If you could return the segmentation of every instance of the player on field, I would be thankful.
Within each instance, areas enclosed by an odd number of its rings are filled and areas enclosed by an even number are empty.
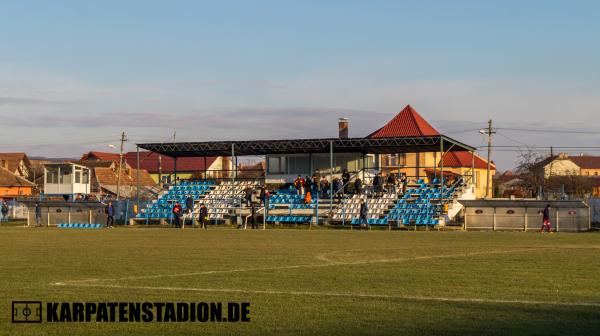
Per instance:
[[[542,234],[544,232],[544,228],[546,227],[548,232],[551,232],[550,210],[551,207],[550,204],[547,204],[543,211],[543,221],[541,229]]]

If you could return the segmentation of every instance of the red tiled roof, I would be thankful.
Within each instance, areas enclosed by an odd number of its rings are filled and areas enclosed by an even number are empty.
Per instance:
[[[0,187],[33,187],[36,185],[31,182],[14,174],[14,173],[4,168],[0,167]]]
[[[95,177],[97,181],[101,186],[110,185],[117,185],[119,181],[118,180],[118,173],[111,168],[96,167],[97,168],[93,168]],[[137,186],[137,179],[138,171],[135,169],[131,169],[128,175],[125,169],[121,173],[121,182],[120,180],[122,186]],[[156,184],[147,171],[140,169],[139,173],[141,186],[153,186]]]
[[[25,153],[21,152],[17,152],[19,153],[0,153],[0,159],[6,161],[7,166],[6,168],[10,171],[14,173],[16,172],[19,167],[20,162],[24,160],[26,164],[30,163]]]
[[[471,167],[473,162],[472,153],[465,151],[456,151],[444,154],[443,161],[444,167]],[[479,169],[487,169],[487,160],[486,160],[475,154],[474,157],[474,168]],[[492,162],[489,168],[495,170],[495,166]],[[441,167],[441,161],[439,165]]]
[[[80,160],[82,161],[89,160],[93,160],[112,161],[118,161],[119,159],[119,154],[115,153],[111,153],[95,151],[90,151],[90,152],[83,155]]]
[[[568,158],[578,166],[583,169],[600,169],[600,156],[589,156],[583,155],[585,156],[569,156]]]
[[[404,109],[397,114],[394,118],[381,128],[368,136],[368,138],[397,137],[428,136],[435,136],[441,134],[435,129],[408,104]]]
[[[177,172],[195,172],[205,170],[205,161],[203,157],[181,157],[177,159]],[[140,169],[144,169],[151,173],[158,173],[159,159],[158,161],[159,154],[147,151],[140,151]],[[163,155],[161,165],[163,173],[169,173],[174,171],[174,159]],[[129,152],[124,155],[126,163],[134,168],[137,167],[137,152]],[[216,157],[206,157],[207,170],[215,161]]]

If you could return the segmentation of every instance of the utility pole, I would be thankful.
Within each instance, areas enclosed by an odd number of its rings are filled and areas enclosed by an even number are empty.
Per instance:
[[[119,200],[120,196],[121,175],[122,170],[123,156],[124,146],[124,142],[127,141],[125,137],[125,132],[123,131],[121,135],[120,144],[119,160],[118,173],[118,178],[117,191],[116,200]]]
[[[486,187],[485,198],[489,198],[490,194],[490,185],[491,163],[491,154],[492,138],[492,134],[497,133],[493,130],[492,126],[492,122],[491,118],[488,122],[488,126],[487,129],[484,129],[480,130],[481,135],[482,134],[487,134],[488,138],[487,144],[487,170]]]

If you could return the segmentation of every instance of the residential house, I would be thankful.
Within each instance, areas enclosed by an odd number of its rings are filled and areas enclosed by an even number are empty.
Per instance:
[[[579,176],[591,178],[590,179],[592,190],[592,194],[597,197],[600,196],[600,156],[580,155],[575,155],[571,156],[566,153],[558,153],[560,154],[551,156],[535,164],[532,169],[533,173],[545,179],[548,179],[555,176]]]
[[[0,167],[0,198],[8,198],[27,197],[32,195],[35,187],[35,184],[22,177],[3,167]]]
[[[17,176],[27,179],[33,179],[31,170],[32,166],[26,154],[21,152],[16,153],[0,153],[0,167],[1,167],[11,172]]]
[[[178,179],[205,178],[221,178],[230,176],[231,164],[229,158],[221,157],[182,157],[178,158],[176,164],[173,158],[147,151],[141,151],[139,154],[139,162],[140,168],[147,171],[156,183],[167,184],[174,181],[176,170]],[[132,167],[137,167],[137,152],[127,152],[124,156],[128,165]]]

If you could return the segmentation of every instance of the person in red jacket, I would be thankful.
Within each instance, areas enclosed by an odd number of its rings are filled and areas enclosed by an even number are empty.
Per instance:
[[[174,218],[175,223],[174,223],[176,228],[182,227],[181,226],[182,207],[181,204],[178,202],[176,202],[172,210]]]

